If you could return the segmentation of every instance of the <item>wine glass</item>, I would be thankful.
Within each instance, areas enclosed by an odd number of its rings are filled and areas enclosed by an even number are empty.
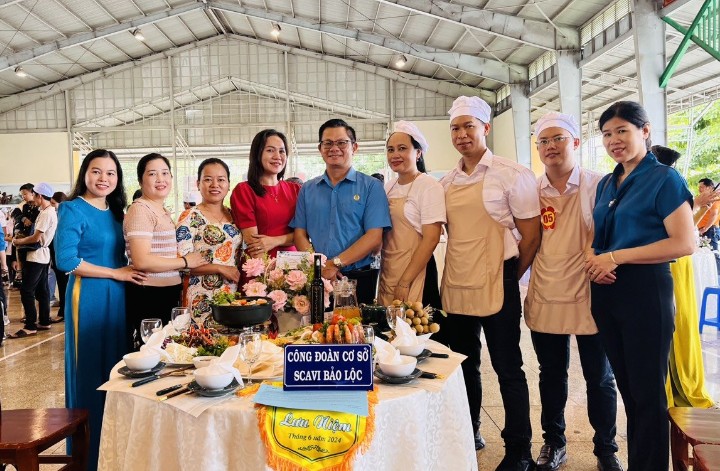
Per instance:
[[[174,307],[171,312],[171,322],[174,329],[179,333],[185,330],[189,326],[190,322],[190,318],[191,312],[190,308],[184,307]]]
[[[368,344],[372,345],[374,342],[375,334],[374,327],[371,325],[363,325],[362,328],[365,340],[365,343]]]
[[[148,319],[143,319],[141,322],[141,328],[140,332],[143,343],[147,344],[148,341],[152,334],[162,328],[162,323],[161,319],[157,318],[150,318]]]
[[[396,323],[397,319],[404,320],[406,316],[405,313],[405,306],[400,306],[391,305],[386,307],[386,316],[388,324],[391,330],[395,331]]]
[[[249,365],[248,384],[252,384],[252,371],[253,365],[257,360],[262,350],[262,338],[260,333],[252,332],[246,332],[240,335],[240,354],[242,359]]]

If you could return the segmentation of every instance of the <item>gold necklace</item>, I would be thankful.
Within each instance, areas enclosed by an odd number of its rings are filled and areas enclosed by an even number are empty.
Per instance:
[[[276,203],[278,203],[278,191],[275,190],[277,189],[279,184],[275,186],[270,186],[266,187],[266,193],[273,198]],[[272,192],[271,193],[270,188],[274,188],[274,192]]]
[[[211,220],[209,216],[211,216],[208,206],[203,203],[197,206],[204,218],[210,222],[215,224],[219,226],[223,226],[223,222],[227,215],[227,209],[222,205],[221,211],[222,213],[220,218],[218,218],[214,215],[212,215],[215,219],[215,221]],[[208,211],[202,211],[200,208],[202,206]]]

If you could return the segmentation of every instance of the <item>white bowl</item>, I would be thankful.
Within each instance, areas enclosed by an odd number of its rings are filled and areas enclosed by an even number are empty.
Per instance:
[[[137,371],[148,370],[156,366],[160,361],[160,353],[148,353],[139,351],[127,354],[123,356],[126,366],[131,370]]]
[[[401,363],[396,364],[379,362],[379,367],[384,374],[394,377],[401,377],[410,375],[415,369],[417,363],[417,359],[410,356],[400,355]]]
[[[204,367],[209,366],[211,361],[216,359],[220,357],[214,356],[198,356],[193,358],[193,364],[196,369],[199,369]]]
[[[424,341],[419,343],[415,345],[402,346],[400,345],[394,346],[399,350],[401,355],[405,355],[409,356],[416,357],[424,350],[425,346]]]
[[[220,389],[225,387],[232,383],[234,376],[231,372],[218,374],[214,374],[208,371],[208,368],[201,368],[194,372],[195,379],[200,386],[206,389]]]

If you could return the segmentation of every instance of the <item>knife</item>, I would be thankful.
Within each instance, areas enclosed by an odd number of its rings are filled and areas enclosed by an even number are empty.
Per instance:
[[[180,389],[166,395],[158,398],[159,401],[163,401],[177,396],[189,392],[189,389],[186,385]]]
[[[181,371],[186,370],[193,367],[193,365],[187,365],[180,368],[177,368],[167,372],[160,374],[155,374],[134,382],[130,386],[135,387],[143,385],[164,377],[168,376],[173,373]]]
[[[435,373],[424,371],[422,371],[420,376],[421,378],[434,379],[443,379],[443,375]]]
[[[443,353],[439,353],[431,352],[430,357],[441,358],[449,358],[449,354]]]

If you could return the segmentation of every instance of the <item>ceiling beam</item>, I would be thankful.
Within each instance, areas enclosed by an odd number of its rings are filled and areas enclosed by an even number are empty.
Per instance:
[[[531,46],[547,50],[571,49],[576,50],[580,47],[578,30],[568,26],[558,26],[558,30],[547,22],[500,13],[457,4],[444,0],[377,0],[378,2],[399,7],[416,14],[420,14],[443,20],[454,24],[476,29],[485,33]]]
[[[204,4],[194,2],[171,9],[148,15],[129,21],[84,33],[80,33],[61,40],[45,43],[31,49],[22,50],[9,55],[0,57],[0,72],[11,69],[19,65],[61,50],[80,45],[104,38],[148,24],[155,23],[164,19],[180,15],[192,11],[206,8]]]
[[[330,24],[319,23],[314,20],[294,17],[280,13],[244,7],[238,4],[215,0],[208,0],[208,5],[217,10],[233,13],[308,30],[367,43],[422,60],[449,67],[467,73],[496,81],[504,84],[528,81],[528,68],[522,65],[508,64],[467,54],[457,53],[421,45],[412,44],[396,38],[356,29],[348,29]]]

